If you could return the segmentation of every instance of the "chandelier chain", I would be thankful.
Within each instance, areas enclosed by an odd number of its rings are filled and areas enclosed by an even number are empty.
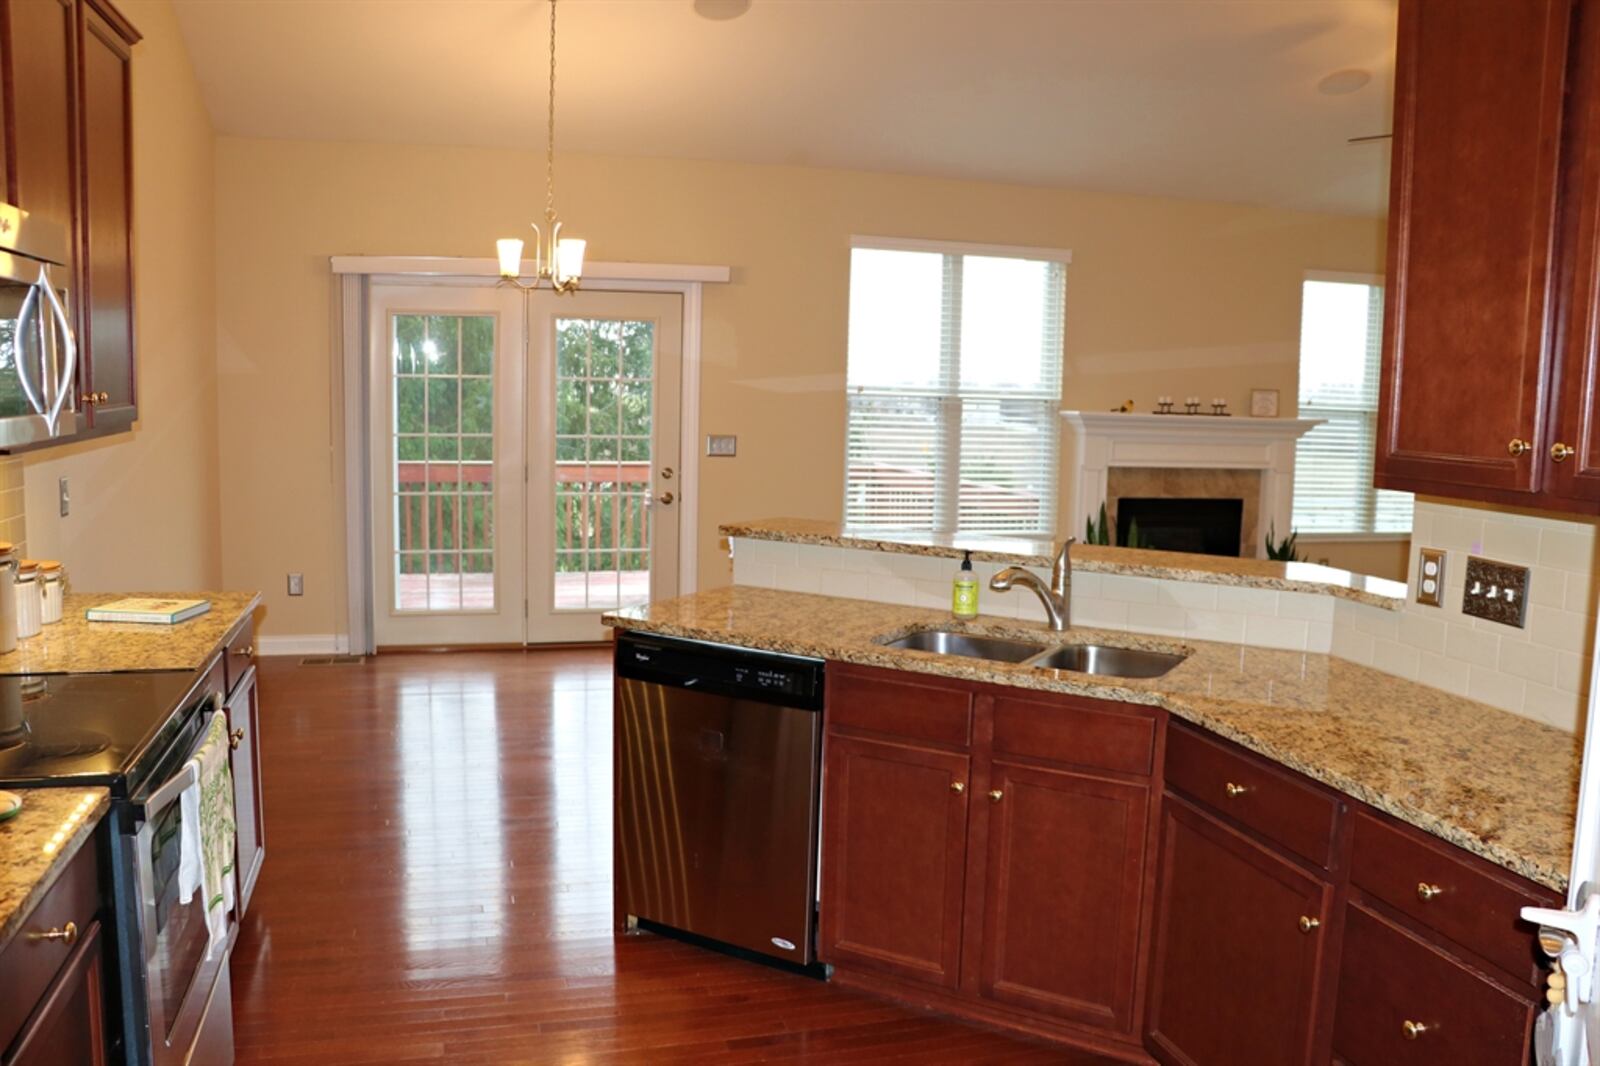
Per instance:
[[[549,69],[547,138],[547,197],[546,218],[552,221],[555,217],[554,200],[554,142],[555,120],[556,54],[556,0],[550,0]]]

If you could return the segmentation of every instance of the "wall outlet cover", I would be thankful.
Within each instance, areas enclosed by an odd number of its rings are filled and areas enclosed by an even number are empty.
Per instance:
[[[708,435],[706,439],[706,455],[713,457],[732,457],[737,455],[737,435]]]
[[[1462,609],[1464,614],[1518,628],[1524,628],[1529,580],[1529,571],[1527,567],[1468,556]]]
[[[289,596],[302,596],[304,592],[303,573],[292,572],[287,575],[287,591]]]
[[[1418,604],[1442,608],[1445,577],[1446,552],[1441,549],[1429,548],[1421,548],[1420,554],[1416,592],[1416,600]]]

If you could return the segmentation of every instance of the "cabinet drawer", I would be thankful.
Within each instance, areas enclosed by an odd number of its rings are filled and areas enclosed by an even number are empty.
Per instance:
[[[254,639],[254,619],[248,619],[228,641],[223,655],[226,675],[226,691],[231,694],[233,690],[253,663],[255,654]]]
[[[1534,1004],[1472,971],[1448,955],[1365,908],[1352,904],[1348,908],[1335,1022],[1335,1060],[1353,1066],[1520,1066],[1527,1062]]]
[[[1190,727],[1174,726],[1169,732],[1166,772],[1167,783],[1317,865],[1327,866],[1331,860],[1339,803],[1336,797],[1271,765],[1264,760],[1200,735]]]
[[[80,936],[86,936],[95,922],[99,901],[96,839],[87,840],[0,954],[0,1020],[0,1051],[9,1046],[75,948],[64,939],[35,939],[30,935],[74,925]]]
[[[824,720],[831,727],[843,727],[893,735],[958,747],[968,747],[971,737],[972,696],[967,692],[942,686],[927,685],[871,673],[846,672],[834,668],[828,675]]]
[[[1536,927],[1519,919],[1522,905],[1554,905],[1554,897],[1495,874],[1452,847],[1358,810],[1355,817],[1351,878],[1359,888],[1523,980],[1534,980],[1537,967]]]
[[[1027,756],[1138,775],[1148,775],[1152,768],[1157,724],[1153,714],[1113,708],[1095,701],[1066,697],[1044,700],[997,697],[994,703],[993,751],[997,754]]]

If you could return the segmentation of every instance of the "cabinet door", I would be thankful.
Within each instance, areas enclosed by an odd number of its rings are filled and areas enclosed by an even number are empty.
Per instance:
[[[1569,306],[1563,317],[1562,349],[1551,388],[1553,416],[1549,440],[1547,490],[1559,502],[1600,503],[1600,407],[1596,398],[1600,367],[1600,18],[1582,17],[1576,22],[1570,99],[1572,112],[1564,140],[1566,161],[1563,190],[1567,202],[1562,219],[1563,233],[1570,233],[1572,286]]]
[[[1025,1008],[1126,1033],[1132,1030],[1149,797],[1149,788],[1087,775],[995,762],[988,796],[977,799],[990,811],[981,980],[983,995]]]
[[[1553,262],[1557,177],[1571,0],[1401,0],[1397,56],[1388,269],[1376,482],[1380,487],[1512,500],[1539,488],[1547,368],[1553,351]],[[1529,442],[1524,454],[1512,455],[1512,441]]]
[[[53,220],[69,230],[75,217],[76,179],[76,147],[73,135],[72,87],[75,75],[74,16],[71,0],[0,0],[0,11],[4,16],[10,79],[7,89],[7,112],[13,137],[9,145],[12,181],[8,199],[18,207]]]
[[[857,966],[953,989],[959,980],[969,758],[965,755],[885,742],[830,735],[825,741],[824,814],[819,954],[825,962]]]
[[[18,1037],[5,1066],[104,1066],[108,1062],[105,1043],[103,963],[99,921],[88,926],[62,970]]]
[[[1332,888],[1281,857],[1168,793],[1164,801],[1162,855],[1158,886],[1156,939],[1151,973],[1149,1039],[1152,1050],[1170,1062],[1200,1066],[1294,1066],[1316,1060],[1316,1007],[1322,982]]]
[[[117,23],[87,0],[80,5],[80,68],[82,248],[85,261],[80,295],[86,309],[81,337],[84,391],[89,397],[90,425],[97,430],[127,428],[135,418],[134,339],[132,276],[132,193],[129,80],[131,47]]]
[[[252,666],[234,688],[225,706],[233,749],[231,763],[234,783],[239,917],[243,918],[264,860],[265,840],[259,741],[259,701],[256,671]]]

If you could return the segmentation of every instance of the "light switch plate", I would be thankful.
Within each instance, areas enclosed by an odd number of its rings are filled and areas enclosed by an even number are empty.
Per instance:
[[[733,435],[708,435],[706,439],[706,455],[714,457],[731,457],[736,455],[737,447],[737,437]]]
[[[292,572],[287,575],[287,594],[292,597],[303,595],[304,591],[303,574],[298,572]]]
[[[1529,580],[1529,571],[1527,567],[1468,556],[1462,609],[1465,614],[1517,628],[1524,628]]]
[[[58,482],[59,510],[60,517],[69,517],[71,501],[70,497],[69,482],[67,477],[59,477]]]
[[[1442,549],[1430,548],[1421,548],[1420,553],[1416,598],[1418,604],[1442,608],[1445,577],[1446,552]]]

